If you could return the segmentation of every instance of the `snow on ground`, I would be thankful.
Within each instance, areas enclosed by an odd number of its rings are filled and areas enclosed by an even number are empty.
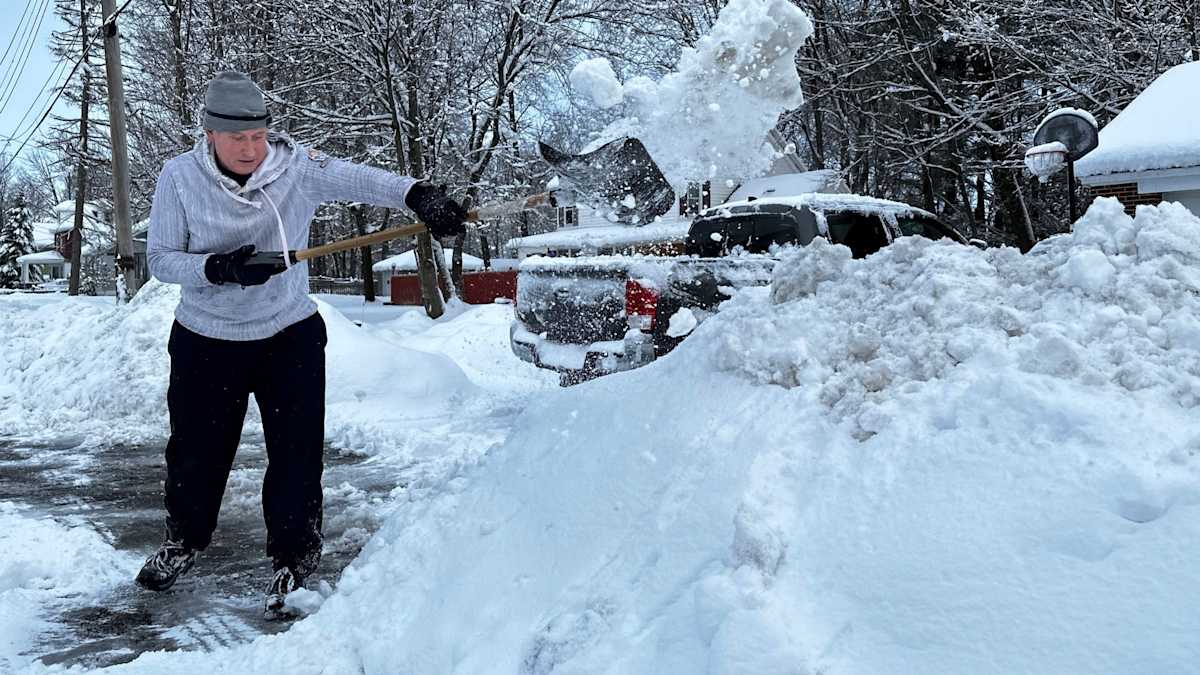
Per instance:
[[[166,404],[169,364],[166,348],[179,288],[151,280],[127,307],[116,306],[108,299],[12,295],[0,297],[0,321],[7,329],[0,337],[0,434],[31,438],[78,435],[93,443],[146,443],[165,438],[169,430]],[[330,336],[327,351],[327,438],[334,444],[353,451],[404,457],[442,451],[442,439],[464,452],[468,443],[476,452],[488,444],[458,423],[464,407],[485,407],[512,392],[482,390],[451,357],[441,352],[443,344],[469,358],[472,344],[497,348],[497,326],[511,318],[511,305],[476,307],[460,305],[443,320],[447,328],[426,318],[418,308],[378,305],[367,308],[360,298],[321,296],[318,300]],[[493,387],[538,388],[548,386],[548,375],[514,357],[505,349],[492,356],[490,365],[472,357],[467,369]],[[435,329],[435,336],[416,336],[422,347],[414,349],[403,343],[416,332]],[[260,429],[257,408],[251,404],[247,422],[250,432]],[[395,328],[411,324],[412,331]]]
[[[722,9],[712,29],[691,48],[684,49],[674,70],[657,82],[639,76],[620,86],[604,58],[585,61],[571,73],[572,85],[604,107],[626,100],[625,117],[611,124],[584,152],[623,135],[640,138],[672,186],[682,192],[689,181],[701,181],[720,175],[754,177],[768,170],[776,153],[765,140],[782,112],[799,107],[804,100],[794,61],[796,53],[813,32],[813,25],[804,12],[786,0],[732,0]]]
[[[142,562],[136,556],[116,551],[100,533],[85,523],[64,523],[38,516],[11,502],[0,502],[0,598],[0,672],[13,672],[29,666],[34,659],[26,653],[33,649],[39,635],[54,628],[50,618],[54,606],[71,598],[94,597],[118,584],[127,583]]]
[[[816,244],[783,258],[770,287],[742,292],[671,355],[650,366],[540,397],[520,416],[506,441],[441,485],[416,489],[386,522],[317,613],[280,635],[216,654],[148,654],[115,672],[464,673],[1190,673],[1198,659],[1200,572],[1193,559],[1200,537],[1200,278],[1200,221],[1177,205],[1141,207],[1133,220],[1113,200],[1098,200],[1070,234],[1045,241],[1028,256],[908,237],[866,260],[851,260],[845,248]]]

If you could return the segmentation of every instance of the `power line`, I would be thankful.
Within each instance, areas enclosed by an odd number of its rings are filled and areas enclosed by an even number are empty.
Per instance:
[[[30,114],[36,109],[40,109],[39,102],[47,92],[53,92],[56,87],[51,87],[52,83],[59,79],[68,62],[67,58],[60,58],[35,97],[30,103],[21,118],[13,128],[13,133],[6,137],[6,146],[11,140],[20,136],[29,129],[22,130],[27,120],[30,120]],[[68,80],[64,80],[58,87],[65,87]]]
[[[106,17],[99,27],[94,31],[68,75],[66,81],[69,82],[75,75],[96,38],[107,26],[109,21],[115,21],[134,0],[126,0],[110,17]],[[0,168],[0,174],[6,172],[19,156],[28,142],[37,132],[50,114],[65,88],[65,84],[60,88],[41,117],[3,168]]]
[[[21,32],[21,26],[25,23],[25,19],[29,12],[34,0],[26,0],[26,6],[14,31],[13,37],[9,42],[2,56],[0,56],[0,64],[3,64],[7,59],[12,47],[16,44]]]
[[[6,89],[0,84],[0,92],[4,92],[0,99],[0,114],[3,113],[23,74],[34,46],[37,42],[37,37],[44,19],[49,0],[43,0],[41,9],[38,14],[37,23],[30,32],[23,58],[18,66],[14,69],[12,79]]]

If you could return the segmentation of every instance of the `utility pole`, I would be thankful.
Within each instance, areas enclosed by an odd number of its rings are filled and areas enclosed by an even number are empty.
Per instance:
[[[117,237],[117,267],[123,277],[124,293],[118,290],[118,299],[126,301],[139,290],[130,218],[129,192],[130,188],[128,149],[120,48],[114,0],[101,0],[104,21],[103,25],[108,97],[108,105],[111,134],[114,218]]]
[[[82,87],[80,129],[79,133],[80,143],[77,170],[75,203],[74,226],[69,239],[69,255],[71,267],[68,290],[69,296],[76,296],[79,292],[82,241],[84,220],[84,207],[86,200],[86,165],[88,154],[88,129],[90,86],[90,65],[87,54],[88,42],[86,0],[80,0],[80,37],[84,69]]]

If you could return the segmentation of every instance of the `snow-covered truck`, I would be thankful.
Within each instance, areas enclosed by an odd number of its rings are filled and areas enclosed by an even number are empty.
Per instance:
[[[965,245],[968,240],[927,211],[899,202],[857,195],[812,193],[787,197],[772,197],[727,203],[702,211],[689,227],[682,257],[606,256],[566,258],[532,257],[520,264],[517,283],[516,318],[510,329],[511,348],[519,358],[560,373],[560,383],[566,386],[614,372],[640,367],[669,352],[739,288],[768,284],[780,247],[809,244],[817,237],[850,247],[854,257],[865,257],[902,236],[922,236],[934,239],[949,238]]]

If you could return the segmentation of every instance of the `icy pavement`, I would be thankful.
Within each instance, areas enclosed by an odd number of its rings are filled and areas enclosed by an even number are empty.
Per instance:
[[[271,571],[264,553],[265,532],[258,498],[265,458],[260,439],[249,439],[239,450],[212,545],[199,558],[195,568],[170,591],[155,594],[135,586],[132,578],[94,599],[61,598],[43,608],[50,630],[38,638],[35,650],[21,656],[47,664],[102,666],[127,661],[148,650],[209,650],[250,641],[261,634],[287,630],[289,622],[266,622],[261,615],[262,595]],[[103,533],[116,549],[142,559],[161,542],[163,454],[161,447],[115,446],[85,449],[66,439],[61,443],[29,445],[0,440],[0,502],[16,502],[59,522],[86,523]],[[353,558],[387,512],[390,493],[406,484],[402,468],[327,448],[325,481],[326,515],[326,547],[321,569],[308,583],[314,589],[324,580],[335,586],[339,573]]]

